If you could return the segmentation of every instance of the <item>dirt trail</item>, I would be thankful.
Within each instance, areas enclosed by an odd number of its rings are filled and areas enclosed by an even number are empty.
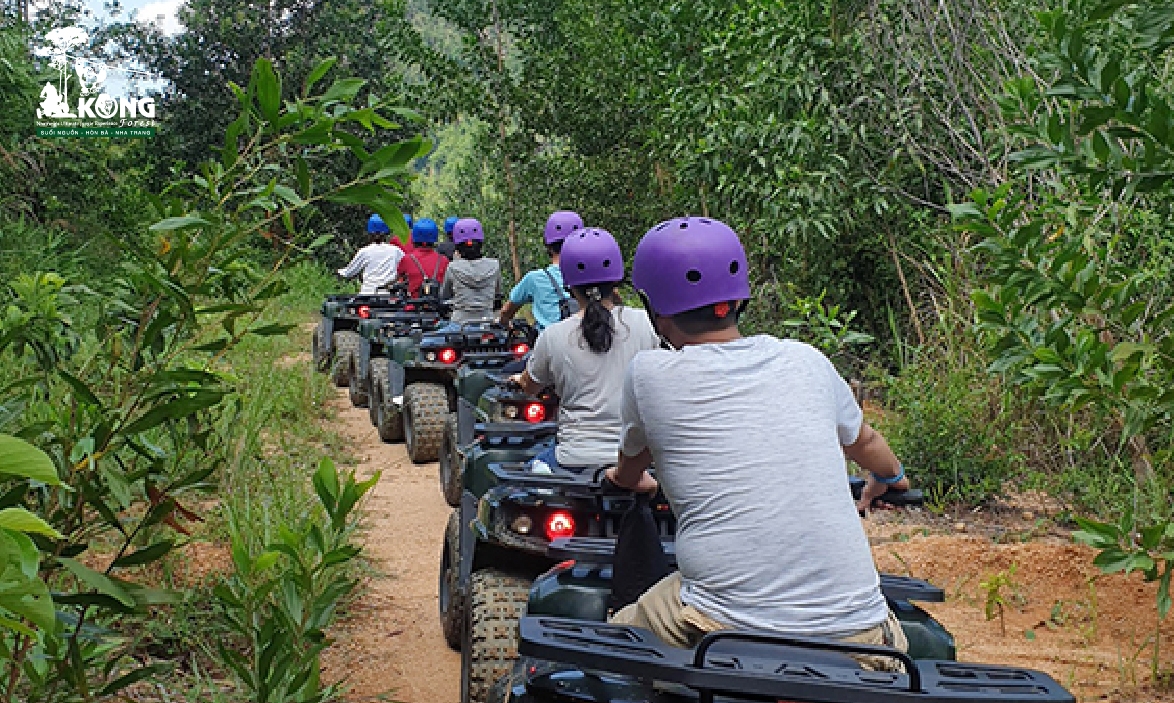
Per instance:
[[[338,390],[330,404],[339,412],[335,427],[349,441],[359,461],[357,473],[364,478],[381,469],[382,477],[367,500],[363,539],[366,553],[379,573],[372,578],[367,591],[332,634],[338,641],[323,654],[324,677],[330,680],[346,677],[350,689],[349,702],[394,701],[402,703],[455,703],[459,699],[460,655],[445,645],[438,620],[437,588],[440,546],[449,512],[439,490],[436,464],[415,465],[408,458],[403,444],[383,444],[368,419],[367,410],[352,407],[344,390]]]

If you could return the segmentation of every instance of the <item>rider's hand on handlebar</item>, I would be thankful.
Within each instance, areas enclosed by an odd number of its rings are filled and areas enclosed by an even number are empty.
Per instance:
[[[659,489],[659,483],[645,470],[641,476],[636,486],[630,489],[634,492],[641,493],[647,493],[654,496]],[[617,486],[621,486],[617,480],[617,467],[608,467],[604,475],[606,479]]]
[[[882,496],[889,490],[907,490],[911,487],[907,477],[895,484],[889,485],[883,484],[876,480],[872,474],[868,473],[866,477],[866,483],[861,493],[861,497],[857,503],[857,510],[864,517],[871,508],[873,501]]]

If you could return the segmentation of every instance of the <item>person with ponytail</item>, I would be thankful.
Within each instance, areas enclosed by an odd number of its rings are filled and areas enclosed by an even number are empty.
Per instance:
[[[638,352],[658,348],[660,341],[645,311],[623,306],[615,292],[624,277],[623,254],[611,233],[594,227],[572,232],[563,241],[559,263],[562,277],[577,302],[580,312],[547,327],[536,343],[526,370],[511,378],[530,394],[551,386],[559,398],[557,444],[535,457],[531,469],[544,472],[559,467],[570,469],[614,463],[621,431],[620,413],[623,382],[628,364]]]

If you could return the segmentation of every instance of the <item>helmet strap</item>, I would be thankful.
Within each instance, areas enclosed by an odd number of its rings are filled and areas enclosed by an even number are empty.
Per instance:
[[[653,328],[659,339],[662,348],[671,351],[678,351],[678,348],[673,345],[662,332],[660,328],[657,324],[657,316],[653,307],[645,291],[641,289],[637,289],[637,293],[648,315]]]

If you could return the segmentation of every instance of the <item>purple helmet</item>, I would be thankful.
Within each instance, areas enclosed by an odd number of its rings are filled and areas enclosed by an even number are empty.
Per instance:
[[[685,217],[660,223],[647,232],[638,245],[633,259],[632,281],[635,288],[645,294],[656,315],[671,316],[686,311],[727,301],[746,300],[750,298],[747,258],[744,249],[736,233],[727,225],[717,220],[701,217]]]
[[[622,281],[624,276],[624,264],[622,252],[614,237],[608,231],[598,228],[588,228],[578,230],[564,239],[560,257],[560,268],[565,286],[583,286],[601,283]]]
[[[471,218],[464,218],[457,221],[453,230],[452,237],[454,243],[459,244],[471,241],[484,241],[484,236],[481,224],[478,220]]]
[[[544,244],[551,244],[562,241],[571,233],[584,228],[583,220],[578,214],[571,211],[555,211],[548,219],[544,229]]]

